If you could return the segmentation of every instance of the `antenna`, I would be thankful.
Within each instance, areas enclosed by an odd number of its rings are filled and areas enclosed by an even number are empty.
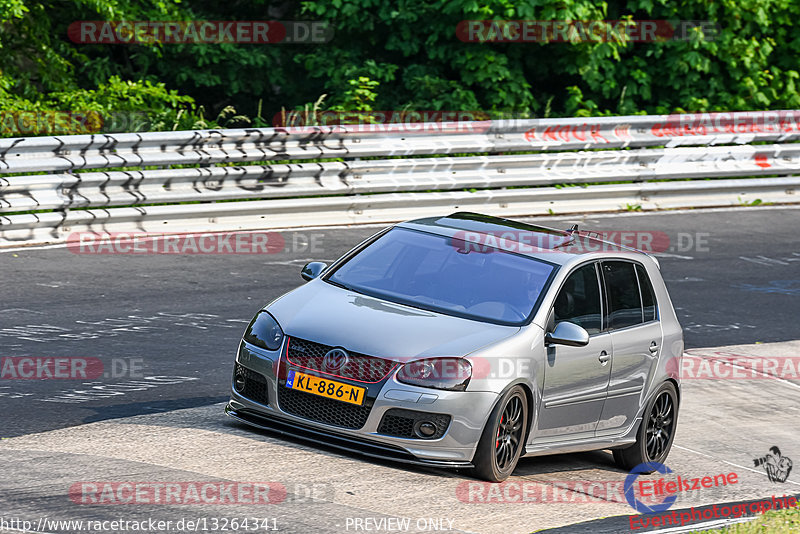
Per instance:
[[[578,224],[574,224],[565,232],[569,235],[565,241],[554,246],[553,249],[556,249],[563,246],[569,245],[573,243],[575,239],[575,235],[579,233],[578,228]]]

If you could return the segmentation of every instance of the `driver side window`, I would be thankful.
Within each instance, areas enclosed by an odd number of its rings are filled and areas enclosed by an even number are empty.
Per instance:
[[[601,329],[601,304],[599,283],[595,265],[591,263],[581,267],[568,276],[556,299],[553,310],[554,314],[555,324],[564,321],[572,322],[582,327],[590,334],[600,333]]]

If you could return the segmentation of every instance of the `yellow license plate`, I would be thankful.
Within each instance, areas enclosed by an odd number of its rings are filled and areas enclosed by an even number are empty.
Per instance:
[[[366,388],[359,387],[336,381],[309,375],[292,370],[290,370],[286,380],[286,387],[324,397],[333,399],[344,402],[358,405],[362,405],[364,401],[366,393]]]

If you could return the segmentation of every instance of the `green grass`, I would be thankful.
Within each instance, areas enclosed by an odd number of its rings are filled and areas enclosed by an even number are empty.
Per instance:
[[[769,511],[748,522],[732,525],[723,529],[712,531],[722,534],[776,534],[788,532],[800,532],[800,507],[795,507],[785,510]],[[692,534],[699,534],[701,531],[693,531]]]

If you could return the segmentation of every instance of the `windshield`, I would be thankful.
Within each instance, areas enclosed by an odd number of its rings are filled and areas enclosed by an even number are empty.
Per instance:
[[[524,323],[534,310],[556,266],[528,257],[495,249],[470,250],[448,237],[407,229],[393,228],[326,277],[327,281],[358,292],[392,301],[453,315],[501,324],[518,325]]]

